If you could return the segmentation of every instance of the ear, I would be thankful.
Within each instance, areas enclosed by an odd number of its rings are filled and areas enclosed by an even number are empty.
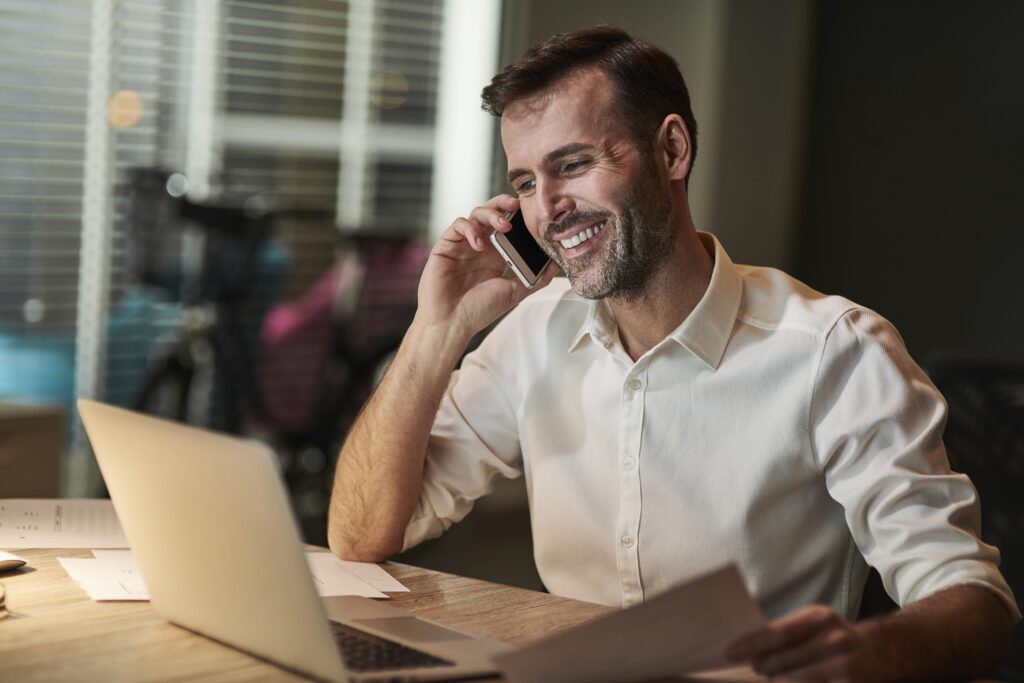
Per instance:
[[[655,151],[660,157],[665,166],[670,180],[684,180],[689,173],[691,162],[691,148],[689,132],[684,121],[678,114],[670,114],[663,121],[659,128],[655,144]]]

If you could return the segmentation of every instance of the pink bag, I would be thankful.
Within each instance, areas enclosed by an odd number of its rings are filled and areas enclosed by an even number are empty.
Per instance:
[[[418,281],[430,249],[420,242],[366,238],[355,251],[349,252],[299,300],[275,306],[263,321],[260,359],[255,372],[256,390],[260,396],[263,418],[274,425],[294,432],[310,428],[322,410],[330,408],[322,404],[332,392],[327,386],[331,357],[336,348],[342,347],[357,355],[383,344],[396,344],[415,311]],[[366,396],[345,396],[348,400],[361,401]]]
[[[255,375],[255,382],[263,418],[276,426],[298,431],[307,426],[316,413],[325,365],[335,339],[336,329],[335,308],[349,296],[356,294],[363,277],[364,268],[357,255],[349,254],[325,273],[300,300],[274,306],[264,319],[261,332],[261,348]]]

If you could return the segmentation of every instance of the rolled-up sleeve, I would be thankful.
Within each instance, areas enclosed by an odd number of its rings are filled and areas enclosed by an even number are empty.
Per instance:
[[[910,358],[896,330],[879,315],[857,307],[841,315],[824,340],[809,410],[810,437],[815,457],[824,472],[830,495],[843,506],[848,527],[867,562],[878,570],[888,593],[903,606],[955,585],[977,585],[993,592],[1019,621],[1020,613],[1010,588],[998,569],[999,550],[980,541],[980,510],[977,492],[968,477],[951,471],[941,438],[947,411],[944,400],[920,368]]]
[[[472,508],[475,500],[489,493],[493,488],[496,477],[515,478],[522,475],[522,461],[515,410],[498,378],[489,368],[501,355],[498,348],[500,335],[491,334],[479,349],[465,358],[460,369],[454,373],[440,405],[429,440],[424,468],[422,488],[416,508],[406,529],[403,549],[407,549],[425,540],[439,536],[453,524],[464,518]]]

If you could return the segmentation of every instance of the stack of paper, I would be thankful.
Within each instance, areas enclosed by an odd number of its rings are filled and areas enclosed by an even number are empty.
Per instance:
[[[52,548],[127,548],[128,544],[112,504],[110,500],[90,499],[1,499],[0,504],[0,548],[7,549]]]
[[[96,601],[106,601],[149,600],[149,595],[141,575],[129,550],[102,550],[92,550],[94,558],[58,558],[70,577],[80,584],[89,596]],[[386,592],[408,592],[407,588],[376,564],[342,561],[330,552],[307,552],[307,560],[315,586],[322,597],[344,595],[351,595],[375,598],[387,598]]]
[[[0,549],[52,548],[95,548],[93,558],[58,558],[66,571],[95,600],[150,600],[141,575],[129,551],[104,549],[129,547],[125,536],[110,500],[77,499],[1,499],[0,504]],[[409,590],[376,564],[341,561],[330,552],[311,552],[306,554],[312,577],[320,596],[351,595],[376,598],[387,598],[386,592],[403,592]]]

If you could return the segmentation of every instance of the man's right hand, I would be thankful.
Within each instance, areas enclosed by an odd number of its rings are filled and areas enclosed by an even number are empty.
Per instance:
[[[558,268],[547,267],[534,289],[527,289],[517,278],[504,278],[505,261],[488,241],[493,230],[505,232],[512,228],[505,214],[519,209],[519,200],[509,195],[499,195],[473,210],[467,218],[460,218],[452,223],[432,249],[419,284],[416,320],[419,324],[446,329],[453,340],[464,345],[474,335],[517,304],[530,293],[549,284]]]
[[[523,299],[530,291],[517,279],[504,279],[505,261],[488,241],[493,230],[507,231],[511,227],[504,213],[518,209],[518,199],[503,194],[474,209],[468,218],[456,219],[433,248],[420,281],[418,311],[387,373],[349,432],[338,461],[330,510],[328,537],[330,548],[343,559],[379,562],[401,550],[405,530],[419,498],[427,446],[431,427],[451,374],[471,337]],[[548,285],[557,269],[549,266],[534,289]]]

